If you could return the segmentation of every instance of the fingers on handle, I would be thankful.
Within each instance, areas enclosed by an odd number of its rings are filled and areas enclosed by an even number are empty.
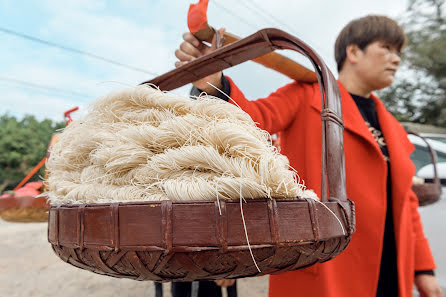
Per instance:
[[[175,55],[179,60],[180,62],[189,61],[191,61],[195,59],[195,57],[186,53],[180,49],[178,49],[175,51]]]
[[[180,50],[186,54],[196,58],[202,55],[202,52],[196,47],[192,44],[188,42],[182,42],[180,46]]]
[[[183,33],[183,39],[184,41],[180,44],[180,48],[175,51],[175,56],[180,60],[175,62],[175,66],[179,67],[190,61],[191,61],[207,53],[207,52],[215,50],[217,48],[216,44],[217,40],[216,35],[218,34],[214,34],[214,35],[211,47],[207,46],[199,40],[190,32]],[[225,32],[225,28],[221,28],[217,30],[222,38]]]
[[[219,286],[223,287],[227,287],[232,286],[235,282],[235,280],[231,279],[225,279],[221,280],[215,280],[214,282]]]
[[[176,61],[175,64],[176,69],[177,68],[182,66],[187,63],[189,62],[187,61]]]
[[[213,50],[217,49],[217,34],[214,34],[212,41],[211,48]],[[220,37],[220,41],[219,39],[218,42],[221,42],[222,38],[224,38],[224,34],[226,29],[225,28],[221,28],[217,30]],[[218,45],[220,46],[223,44]]]
[[[196,38],[192,33],[188,32],[187,32],[183,34],[183,40],[191,44],[197,48],[201,45],[201,41]]]

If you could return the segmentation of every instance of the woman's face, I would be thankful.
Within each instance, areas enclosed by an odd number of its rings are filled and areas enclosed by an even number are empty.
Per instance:
[[[362,50],[359,50],[357,57],[358,58],[356,66],[357,68],[357,74],[366,85],[368,85],[371,90],[378,90],[391,85],[394,79],[397,70],[400,64],[400,53],[397,48],[383,41],[376,41],[371,43]]]

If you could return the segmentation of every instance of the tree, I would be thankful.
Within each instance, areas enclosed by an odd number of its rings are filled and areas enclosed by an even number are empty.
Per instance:
[[[404,77],[398,79],[391,87],[384,90],[379,93],[384,103],[390,111],[400,120],[446,127],[446,18],[444,12],[445,0],[410,0],[406,13],[402,17],[402,23],[407,35],[408,42],[403,52],[403,63],[401,71]]]
[[[38,163],[47,154],[47,147],[52,134],[58,129],[64,127],[64,122],[55,123],[47,119],[39,121],[33,116],[26,116],[19,120],[12,116],[5,114],[0,117],[0,192],[11,189],[19,183]],[[43,176],[43,168],[33,178],[32,180],[38,180],[39,176]]]

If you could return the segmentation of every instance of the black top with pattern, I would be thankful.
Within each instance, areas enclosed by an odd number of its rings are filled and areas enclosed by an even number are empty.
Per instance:
[[[366,98],[351,94],[365,122],[380,148],[383,155],[387,162],[388,173],[387,176],[387,208],[386,213],[383,246],[381,261],[379,279],[376,297],[398,296],[398,285],[396,259],[396,251],[393,218],[391,192],[390,166],[388,149],[385,140],[383,133],[381,131],[375,105],[373,100],[369,98]]]

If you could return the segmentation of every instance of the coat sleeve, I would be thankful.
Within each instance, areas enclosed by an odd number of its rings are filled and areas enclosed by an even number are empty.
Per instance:
[[[427,238],[425,237],[418,208],[419,206],[418,199],[415,193],[410,189],[410,199],[412,215],[415,237],[415,271],[431,270],[435,269],[435,264],[433,256],[429,246]]]
[[[238,106],[250,115],[254,122],[256,122],[260,128],[266,130],[271,134],[279,132],[287,128],[292,122],[298,110],[302,98],[312,98],[314,90],[311,84],[307,84],[295,82],[286,85],[267,97],[253,101],[248,100],[240,90],[229,77],[227,77],[230,83],[230,102]]]

